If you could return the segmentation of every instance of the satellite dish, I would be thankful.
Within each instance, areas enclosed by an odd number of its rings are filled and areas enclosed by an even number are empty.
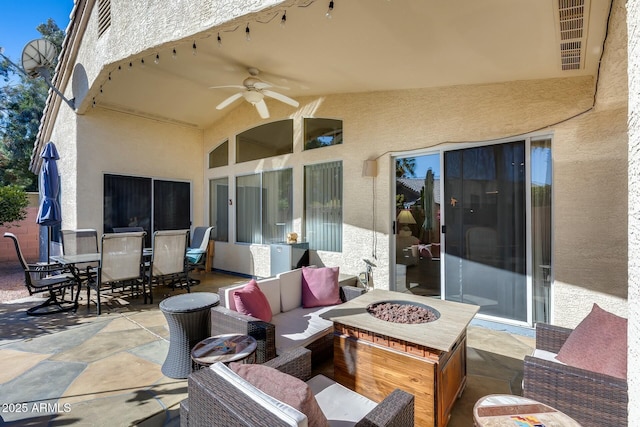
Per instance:
[[[53,67],[54,61],[57,55],[57,48],[52,42],[46,39],[37,39],[28,43],[24,48],[22,54],[22,66],[25,72],[31,77],[41,76],[48,80],[50,76],[48,69],[49,68]]]
[[[34,78],[39,76],[43,78],[48,86],[68,104],[71,108],[75,110],[75,99],[68,100],[64,96],[51,82],[51,75],[49,69],[54,67],[54,61],[58,54],[56,46],[50,41],[46,39],[36,39],[28,43],[24,48],[22,54],[22,71],[30,77]]]

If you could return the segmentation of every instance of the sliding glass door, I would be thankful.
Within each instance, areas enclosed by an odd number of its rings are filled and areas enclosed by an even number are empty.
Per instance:
[[[526,221],[527,203],[526,193],[525,140],[508,143],[491,145],[444,152],[444,190],[442,200],[445,224],[444,230],[444,290],[446,299],[479,305],[481,314],[527,322],[527,225]]]

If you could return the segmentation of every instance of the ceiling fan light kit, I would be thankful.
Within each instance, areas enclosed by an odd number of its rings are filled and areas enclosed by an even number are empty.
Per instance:
[[[257,77],[260,72],[257,68],[249,67],[247,72],[251,75],[244,79],[242,85],[234,85],[216,86],[210,87],[210,89],[233,88],[242,89],[224,100],[216,106],[216,110],[222,110],[234,102],[238,99],[243,98],[248,102],[255,106],[262,119],[269,118],[269,112],[266,104],[263,98],[266,96],[297,108],[300,104],[295,100],[287,96],[269,89],[273,87],[272,83],[265,82]]]

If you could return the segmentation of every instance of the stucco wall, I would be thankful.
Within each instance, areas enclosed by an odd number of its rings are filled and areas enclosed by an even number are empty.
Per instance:
[[[628,41],[629,111],[629,145],[628,149],[629,157],[629,209],[628,213],[629,223],[629,252],[628,256],[629,264],[629,281],[628,296],[629,312],[628,335],[628,366],[629,420],[637,420],[640,416],[640,252],[640,4],[636,1],[628,1],[627,6]]]
[[[103,226],[103,179],[104,173],[189,181],[192,185],[193,199],[192,213],[194,226],[203,224],[203,185],[202,131],[96,108],[91,113],[76,117],[76,129],[69,129],[69,135],[77,137],[74,141],[61,130],[54,132],[61,159],[63,173],[61,180],[61,204],[63,216],[62,228],[96,228],[101,234]]]
[[[205,155],[226,138],[230,140],[231,166],[205,171],[207,179],[230,175],[232,185],[236,175],[264,169],[273,169],[286,166],[294,168],[294,214],[301,237],[303,165],[339,159],[344,161],[344,247],[342,253],[320,253],[315,262],[326,265],[340,265],[343,272],[357,273],[363,269],[362,258],[377,257],[376,286],[387,287],[389,283],[389,237],[393,215],[391,196],[394,170],[391,159],[392,154],[431,147],[456,146],[456,142],[495,140],[534,131],[565,120],[590,108],[593,95],[593,81],[589,79],[560,79],[541,82],[537,81],[437,89],[341,95],[302,99],[300,108],[290,116],[282,116],[291,109],[275,104],[270,105],[273,119],[292,117],[294,121],[294,154],[234,165],[234,135],[260,122],[254,109],[247,105],[241,105],[205,133]],[[332,117],[344,120],[344,145],[302,152],[301,117]],[[250,249],[247,245],[217,244],[215,267],[264,276],[268,273],[269,258],[247,262]],[[362,177],[363,160],[378,158],[378,175],[375,179]],[[610,206],[598,206],[604,211],[593,215],[600,215],[610,211]],[[568,163],[575,161],[574,153],[566,154]],[[623,236],[627,233],[622,224],[617,231]],[[376,236],[370,231],[375,220]],[[616,292],[622,292],[619,277]],[[551,134],[555,128],[542,131]],[[549,98],[549,93],[562,95]],[[371,203],[375,187],[375,203]]]

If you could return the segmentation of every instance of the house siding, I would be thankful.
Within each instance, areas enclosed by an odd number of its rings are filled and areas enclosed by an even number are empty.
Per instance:
[[[628,43],[629,107],[629,145],[628,149],[629,157],[629,190],[628,233],[629,239],[628,268],[629,274],[628,299],[629,305],[628,342],[629,346],[628,353],[629,420],[636,420],[640,418],[640,352],[640,183],[640,4],[636,1],[628,1],[627,6]]]

